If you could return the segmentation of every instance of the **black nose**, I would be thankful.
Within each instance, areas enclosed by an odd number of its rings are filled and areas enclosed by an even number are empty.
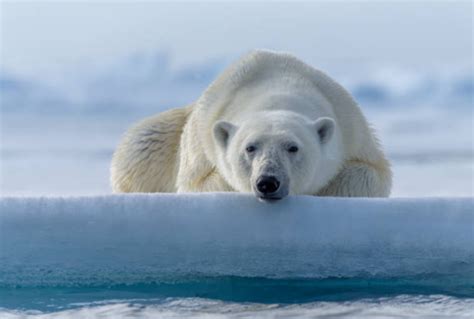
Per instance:
[[[271,176],[261,176],[257,181],[257,190],[264,195],[271,194],[277,191],[280,185],[280,183],[275,177]]]

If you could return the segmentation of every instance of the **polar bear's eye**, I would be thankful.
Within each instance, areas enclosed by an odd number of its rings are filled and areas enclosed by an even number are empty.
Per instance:
[[[246,151],[249,153],[251,153],[255,151],[256,149],[256,147],[252,145],[247,147],[246,146]]]
[[[288,152],[293,153],[299,152],[297,151],[299,150],[297,146],[291,146],[288,150]]]

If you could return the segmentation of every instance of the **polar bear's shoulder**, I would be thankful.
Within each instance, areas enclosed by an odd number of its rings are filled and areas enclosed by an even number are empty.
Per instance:
[[[284,75],[296,75],[299,79],[302,75],[312,71],[311,67],[295,57],[291,54],[275,52],[267,50],[254,50],[243,56],[223,72],[214,82],[211,86],[209,92],[216,90],[222,90],[223,86],[227,90],[232,89],[236,89],[248,83],[266,79],[270,79],[274,81],[280,78]]]
[[[322,94],[331,102],[355,105],[355,102],[347,91],[335,81],[320,70],[316,69],[290,54],[286,53],[275,52],[267,50],[253,50],[242,57],[226,69],[207,89],[199,99],[197,104],[205,107],[209,107],[217,102],[224,101],[230,96],[247,85],[253,85],[266,82],[271,82],[273,87],[278,87],[279,82],[286,87],[294,83],[297,87],[305,86],[312,90],[316,89]]]

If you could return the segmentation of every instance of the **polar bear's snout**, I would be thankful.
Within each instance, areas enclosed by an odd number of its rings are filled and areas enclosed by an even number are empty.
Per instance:
[[[276,177],[272,176],[261,176],[257,181],[256,188],[260,195],[265,196],[270,196],[275,193],[277,192],[280,187],[280,182]]]
[[[257,179],[255,184],[253,188],[258,198],[265,200],[278,200],[288,195],[288,190],[287,183],[282,183],[277,177],[273,176],[266,175],[262,175]]]

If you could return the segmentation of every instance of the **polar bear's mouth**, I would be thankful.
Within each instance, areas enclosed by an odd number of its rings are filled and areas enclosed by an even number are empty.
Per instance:
[[[282,199],[284,197],[270,196],[258,196],[259,200],[267,202],[272,202],[277,201]]]

